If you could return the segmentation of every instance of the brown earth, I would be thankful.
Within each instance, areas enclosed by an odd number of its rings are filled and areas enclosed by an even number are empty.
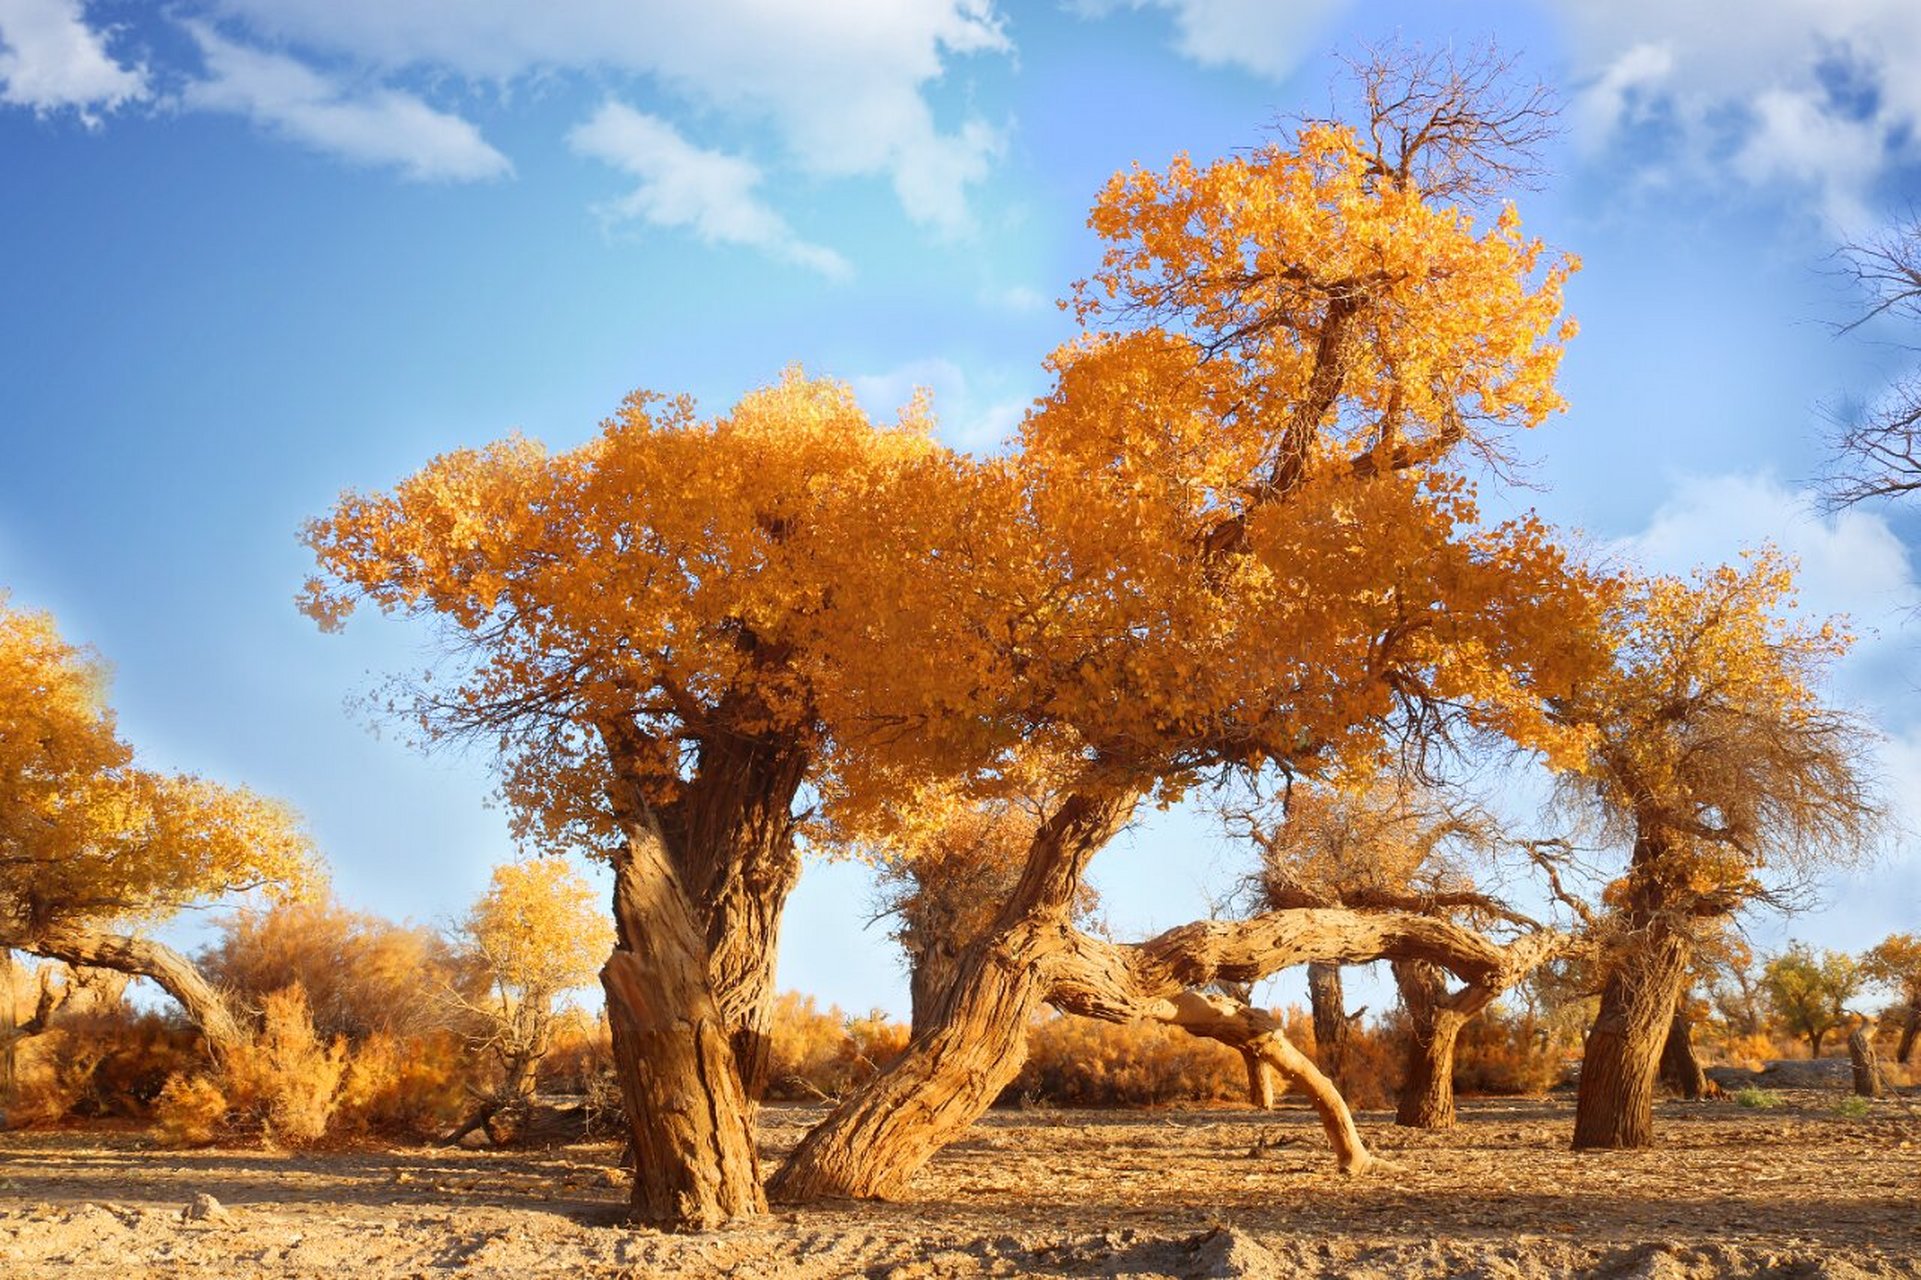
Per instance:
[[[1696,1277],[1921,1277],[1921,1115],[1912,1099],[1877,1103],[1862,1117],[1838,1112],[1834,1093],[1800,1093],[1777,1110],[1749,1110],[1730,1102],[1660,1104],[1654,1151],[1573,1154],[1569,1100],[1465,1101],[1458,1129],[1437,1135],[1396,1129],[1386,1113],[1361,1116],[1364,1137],[1392,1165],[1351,1181],[1335,1173],[1317,1124],[1306,1111],[996,1112],[927,1168],[908,1203],[833,1203],[694,1238],[621,1226],[623,1187],[611,1145],[583,1145],[528,1152],[385,1150],[293,1155],[252,1150],[162,1151],[140,1134],[18,1133],[0,1135],[0,1277],[517,1276],[947,1277],[951,1276],[1592,1277],[1691,1280]],[[765,1159],[790,1148],[818,1109],[770,1108],[762,1136]]]

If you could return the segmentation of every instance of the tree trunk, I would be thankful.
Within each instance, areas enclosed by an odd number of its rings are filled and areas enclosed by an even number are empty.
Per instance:
[[[934,1026],[947,991],[953,986],[960,968],[961,954],[947,938],[929,937],[919,941],[919,947],[911,954],[910,983],[910,1039],[917,1039]]]
[[[1857,1017],[1847,1039],[1853,1074],[1853,1091],[1855,1095],[1871,1099],[1883,1096],[1885,1087],[1877,1053],[1872,1042],[1874,1020],[1866,1017]]]
[[[1340,965],[1315,961],[1307,966],[1307,979],[1315,1043],[1315,1058],[1321,1070],[1340,1085],[1346,1086],[1345,1063],[1348,1027]]]
[[[898,1194],[928,1159],[978,1118],[1018,1073],[1025,1058],[1026,1027],[1049,995],[1044,961],[1068,942],[1072,908],[1087,861],[1128,821],[1134,805],[1133,796],[1101,797],[1073,794],[1035,831],[1021,879],[985,935],[968,948],[929,1028],[888,1068],[843,1103],[802,1140],[768,1184],[774,1200],[799,1203],[832,1196],[883,1197]]]
[[[752,1105],[764,1094],[771,1063],[771,1031],[780,928],[785,906],[798,879],[801,864],[795,846],[794,800],[807,772],[808,756],[789,736],[716,734],[700,743],[695,774],[680,797],[657,814],[669,856],[703,937],[710,989],[735,1058],[741,1085]],[[756,718],[755,708],[731,707],[731,714]]]
[[[1896,1055],[1898,1061],[1905,1066],[1910,1062],[1917,1039],[1921,1034],[1921,998],[1908,1004]]]
[[[1825,1039],[1826,1028],[1818,1030],[1810,1030],[1808,1034],[1811,1052],[1811,1060],[1818,1060],[1821,1055],[1821,1048]]]
[[[1695,1052],[1691,1038],[1691,1023],[1685,1010],[1688,994],[1684,989],[1678,1000],[1663,1047],[1660,1065],[1660,1079],[1686,1101],[1699,1101],[1707,1095],[1708,1080]]]
[[[1597,1018],[1587,1036],[1580,1078],[1573,1145],[1575,1149],[1641,1148],[1652,1144],[1652,1107],[1659,1060],[1685,980],[1693,948],[1690,940],[1662,918],[1654,916],[1621,947],[1605,983]]]
[[[734,1048],[712,992],[707,956],[692,908],[676,876],[658,826],[633,791],[615,804],[630,831],[627,846],[615,859],[614,913],[619,941],[601,973],[616,1066],[636,1157],[632,1205],[636,1220],[676,1230],[706,1230],[766,1209],[760,1184],[750,1102],[741,1086]]]
[[[1247,1079],[1249,1100],[1252,1107],[1263,1111],[1272,1110],[1276,1103],[1276,1091],[1273,1071],[1259,1052],[1243,1048],[1241,1052]]]
[[[1398,1100],[1396,1123],[1406,1128],[1449,1129],[1457,1122],[1453,1078],[1456,1043],[1462,1027],[1495,999],[1495,990],[1473,983],[1452,994],[1448,993],[1445,971],[1433,963],[1418,960],[1394,962],[1391,967],[1409,1020],[1409,1047],[1404,1079]]]
[[[225,998],[185,955],[159,942],[135,936],[96,932],[77,927],[56,927],[8,940],[4,945],[71,965],[102,968],[152,980],[175,999],[204,1038],[217,1058],[247,1039],[247,1032]]]

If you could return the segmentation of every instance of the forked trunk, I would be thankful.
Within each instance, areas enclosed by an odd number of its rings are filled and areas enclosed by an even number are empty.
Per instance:
[[[697,768],[683,796],[659,814],[669,855],[702,934],[712,995],[735,1058],[741,1084],[751,1105],[764,1094],[771,1063],[771,1036],[780,925],[786,903],[799,877],[800,864],[795,845],[793,802],[806,773],[807,754],[789,738],[722,734],[701,743]]]
[[[1872,1039],[1874,1020],[1866,1017],[1857,1017],[1847,1040],[1853,1075],[1853,1091],[1856,1096],[1879,1099],[1885,1092],[1885,1083]]]
[[[1048,997],[1046,959],[1067,944],[1072,907],[1087,860],[1125,824],[1133,808],[1132,797],[1101,798],[1074,794],[1035,832],[1020,882],[985,935],[968,948],[929,1028],[887,1069],[845,1101],[801,1141],[769,1183],[769,1194],[779,1202],[803,1202],[832,1196],[883,1197],[898,1195],[928,1159],[978,1118],[1017,1075],[1025,1059],[1026,1026]]]
[[[615,862],[614,908],[619,940],[602,973],[615,1062],[636,1158],[632,1205],[636,1220],[676,1230],[705,1230],[765,1209],[755,1148],[750,1105],[740,1083],[734,1050],[710,986],[706,951],[692,909],[676,877],[658,827],[636,802],[628,809],[629,841]]]
[[[1340,967],[1336,964],[1318,962],[1307,965],[1307,979],[1315,1042],[1315,1058],[1321,1070],[1330,1078],[1344,1086],[1348,1024]]]
[[[1698,1101],[1706,1096],[1708,1089],[1707,1078],[1695,1052],[1691,1037],[1691,1022],[1685,1011],[1686,993],[1684,989],[1671,1020],[1661,1056],[1660,1079],[1679,1096],[1690,1101]]]
[[[1396,1124],[1421,1129],[1449,1129],[1456,1123],[1456,1111],[1453,1076],[1456,1045],[1461,1028],[1495,998],[1491,989],[1471,985],[1451,995],[1447,988],[1445,971],[1431,963],[1417,960],[1393,962],[1392,969],[1409,1021],[1409,1045],[1403,1082],[1397,1104]]]
[[[1690,940],[1662,917],[1652,918],[1619,951],[1603,988],[1598,1015],[1587,1036],[1580,1076],[1573,1147],[1577,1149],[1641,1148],[1652,1144],[1652,1110],[1659,1060],[1687,974],[1692,948]]]

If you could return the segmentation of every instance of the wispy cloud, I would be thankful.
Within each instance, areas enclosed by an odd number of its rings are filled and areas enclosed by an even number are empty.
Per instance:
[[[108,50],[106,33],[88,26],[81,0],[0,0],[0,103],[50,113],[70,108],[91,125],[97,124],[99,114],[150,96],[145,69],[120,64]]]
[[[910,218],[944,233],[963,232],[971,225],[966,190],[982,179],[1000,148],[999,131],[972,116],[943,129],[925,92],[960,56],[1008,53],[1012,47],[990,0],[712,0],[696,5],[674,0],[390,0],[214,0],[223,14],[257,34],[388,71],[415,70],[493,82],[537,74],[610,72],[650,78],[662,99],[771,128],[785,158],[809,174],[832,177],[886,175]]]
[[[1168,14],[1174,25],[1174,46],[1179,53],[1202,66],[1234,66],[1277,81],[1286,78],[1313,52],[1334,18],[1349,7],[1350,0],[1081,0],[1073,6],[1084,17],[1103,17],[1120,8],[1160,10]]]
[[[617,102],[606,103],[567,136],[575,152],[605,162],[639,180],[629,194],[597,207],[610,218],[640,220],[657,226],[689,229],[706,243],[748,246],[838,279],[849,274],[849,264],[833,250],[801,239],[787,222],[756,194],[763,177],[757,166],[739,157],[694,146],[666,121]]]
[[[242,114],[264,128],[351,163],[398,168],[409,179],[424,181],[473,181],[507,176],[512,170],[507,158],[491,146],[471,122],[439,110],[414,95],[379,85],[363,89],[344,87],[289,56],[248,47],[226,39],[204,24],[189,24],[205,58],[205,77],[188,83],[181,100],[189,108]]]
[[[1912,0],[1824,0],[1821,4],[1742,0],[1554,0],[1567,22],[1580,86],[1575,101],[1579,138],[1593,154],[1625,141],[1615,160],[1643,170],[1664,170],[1700,185],[1708,175],[1724,174],[1751,186],[1786,184],[1813,193],[1820,213],[1844,235],[1868,222],[1875,186],[1891,169],[1921,164],[1921,81],[1913,73],[1921,61],[1921,7]]]

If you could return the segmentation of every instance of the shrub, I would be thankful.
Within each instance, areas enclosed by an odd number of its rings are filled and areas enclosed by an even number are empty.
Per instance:
[[[1738,1105],[1749,1109],[1769,1110],[1778,1108],[1784,1105],[1784,1100],[1778,1093],[1754,1087],[1746,1087],[1734,1092],[1733,1101]]]
[[[1872,1111],[1872,1104],[1868,1098],[1855,1095],[1851,1095],[1843,1098],[1832,1107],[1833,1114],[1841,1118],[1857,1119],[1866,1117]]]
[[[174,1075],[166,1082],[155,1104],[155,1136],[161,1145],[168,1147],[195,1147],[209,1145],[218,1135],[229,1110],[226,1096],[213,1081],[203,1076]]]
[[[1063,1015],[1047,1015],[1029,1026],[1028,1061],[1004,1097],[1080,1106],[1139,1106],[1246,1099],[1246,1071],[1239,1054],[1223,1045],[1156,1023],[1116,1024]]]
[[[345,1042],[323,1043],[315,1029],[303,989],[297,984],[264,998],[262,1031],[253,1041],[231,1048],[222,1061],[218,1083],[244,1129],[258,1128],[269,1140],[295,1147],[311,1145],[323,1138],[339,1102],[341,1085],[348,1066]]]
[[[319,1035],[330,1040],[338,1036],[356,1042],[378,1033],[406,1037],[446,1027],[452,1012],[442,993],[473,986],[473,977],[463,974],[450,947],[432,929],[396,924],[374,915],[352,911],[333,901],[291,903],[233,913],[222,920],[223,937],[199,957],[204,971],[242,1006],[262,1011],[271,994],[297,985],[305,992],[311,1019]]]
[[[468,1084],[473,1064],[461,1038],[451,1031],[443,1031],[402,1039],[378,1033],[350,1050],[337,1097],[337,1107],[330,1131],[336,1135],[379,1135],[416,1138],[435,1133],[459,1118],[468,1103]]]
[[[872,1078],[905,1048],[909,1029],[877,1010],[862,1017],[850,1017],[834,1006],[822,1012],[813,997],[790,992],[778,997],[772,1026],[768,1096],[775,1099],[802,1100],[837,1097]]]

